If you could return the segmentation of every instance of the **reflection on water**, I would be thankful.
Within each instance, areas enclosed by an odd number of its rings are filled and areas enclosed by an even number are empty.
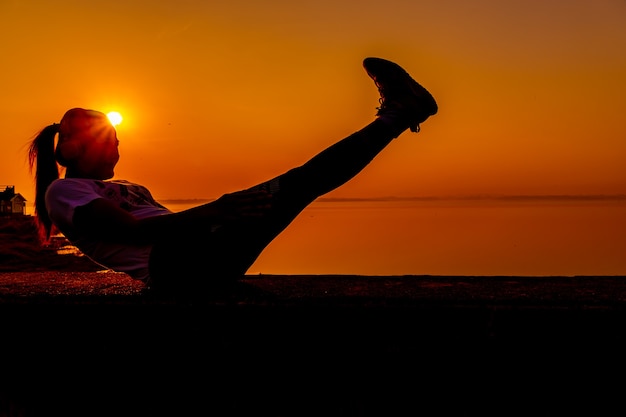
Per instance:
[[[251,269],[249,273],[306,274],[335,274],[400,275],[404,274],[431,275],[626,275],[626,201],[546,200],[447,200],[440,201],[352,202],[319,202],[312,205],[272,244]]]
[[[250,270],[249,274],[353,274],[376,275],[481,275],[486,276],[509,275],[547,276],[552,275],[626,275],[626,196],[556,196],[552,197],[516,197],[448,199],[365,200],[337,201],[320,199],[304,211],[265,251]],[[164,202],[175,212],[204,201]]]

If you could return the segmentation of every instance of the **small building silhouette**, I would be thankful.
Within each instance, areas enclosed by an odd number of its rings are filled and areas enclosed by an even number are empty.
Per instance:
[[[26,199],[19,193],[15,193],[15,186],[4,186],[0,185],[0,216],[21,215],[25,215],[26,211]]]

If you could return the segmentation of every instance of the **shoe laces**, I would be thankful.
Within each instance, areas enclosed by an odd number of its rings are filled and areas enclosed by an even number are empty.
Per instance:
[[[379,93],[379,97],[378,101],[380,105],[377,109],[379,111],[384,109],[385,105],[385,94],[383,86],[376,80],[374,80],[374,81]]]
[[[379,106],[375,108],[377,109],[377,115],[381,115],[381,111],[382,112],[388,111],[389,107],[386,103],[385,91],[382,85],[375,80],[374,81],[379,93],[379,100],[378,98]],[[420,123],[413,124],[413,123],[409,126],[410,131],[417,133],[420,132]]]

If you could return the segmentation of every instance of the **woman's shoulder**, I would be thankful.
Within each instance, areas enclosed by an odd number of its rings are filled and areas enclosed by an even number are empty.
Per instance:
[[[50,184],[50,188],[91,188],[95,186],[100,181],[90,179],[80,178],[60,178],[55,180]]]
[[[139,185],[126,180],[102,180],[83,178],[65,177],[67,178],[60,178],[53,181],[51,185],[61,186],[88,186],[100,188],[108,186],[117,185],[127,185],[125,186],[134,185],[138,186]]]
[[[99,193],[103,190],[107,189],[111,186],[110,182],[106,181],[82,178],[61,178],[53,181],[48,188],[48,192],[68,192],[72,191],[77,192],[94,192]]]
[[[81,178],[60,178],[55,180],[50,184],[49,188],[61,188],[79,186],[83,186],[90,185],[94,180],[90,180]]]

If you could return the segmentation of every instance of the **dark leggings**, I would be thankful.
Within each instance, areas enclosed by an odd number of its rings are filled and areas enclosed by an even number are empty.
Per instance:
[[[200,225],[194,233],[186,233],[179,239],[158,243],[153,248],[150,261],[151,286],[171,289],[175,287],[219,286],[242,277],[270,242],[276,237],[314,200],[344,184],[366,167],[398,134],[381,121],[377,119],[361,130],[345,138],[324,150],[299,167],[293,169],[269,181],[256,185],[250,189],[265,189],[273,193],[272,206],[268,214],[262,217],[221,226],[210,232]]]

